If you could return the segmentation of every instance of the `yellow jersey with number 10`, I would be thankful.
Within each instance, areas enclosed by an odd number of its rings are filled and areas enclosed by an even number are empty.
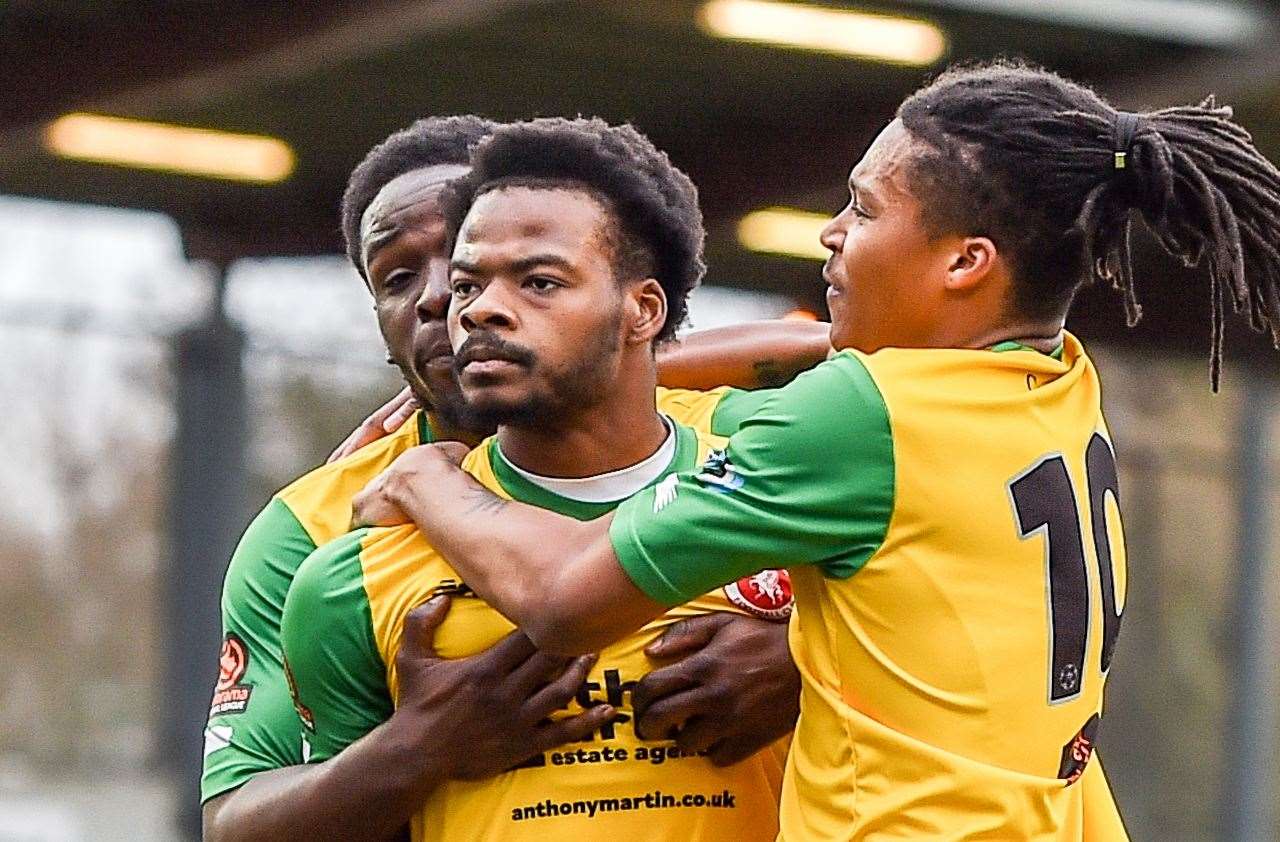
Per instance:
[[[797,606],[791,624],[792,651],[803,680],[801,716],[791,745],[781,807],[782,836],[788,841],[899,838],[1021,840],[1124,838],[1097,763],[1091,757],[1126,587],[1115,458],[1101,411],[1098,376],[1075,337],[1067,336],[1060,359],[1028,350],[885,349],[872,354],[844,351],[777,391],[698,473],[681,474],[672,503],[654,513],[650,491],[622,504],[610,527],[613,546],[627,574],[650,596],[669,605],[755,568],[788,561]]]

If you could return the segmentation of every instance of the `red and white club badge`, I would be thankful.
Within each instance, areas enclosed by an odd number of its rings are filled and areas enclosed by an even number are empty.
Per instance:
[[[783,569],[768,569],[724,586],[724,593],[732,604],[752,615],[771,620],[786,620],[790,617],[793,606],[793,598],[789,573]]]

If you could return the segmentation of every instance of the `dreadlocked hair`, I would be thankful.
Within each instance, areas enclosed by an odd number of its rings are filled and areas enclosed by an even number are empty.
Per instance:
[[[1122,294],[1128,324],[1132,327],[1142,315],[1130,257],[1130,213],[1137,210],[1162,247],[1190,267],[1207,261],[1212,305],[1210,379],[1216,392],[1220,376],[1226,299],[1280,349],[1280,171],[1256,149],[1249,133],[1232,120],[1233,111],[1209,98],[1197,106],[1180,106],[1139,114],[1119,112],[1092,90],[1043,69],[1013,60],[951,68],[902,103],[897,115],[921,148],[910,169],[914,187],[922,197],[924,224],[933,234],[967,232],[989,236],[1012,262],[1017,280],[1014,305],[1021,313],[1041,318],[1065,313],[1077,289],[1098,279],[1107,281]]]

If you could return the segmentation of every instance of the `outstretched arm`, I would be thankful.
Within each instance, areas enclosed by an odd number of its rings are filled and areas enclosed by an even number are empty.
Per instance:
[[[657,353],[659,385],[673,389],[709,390],[724,386],[746,389],[772,388],[790,381],[794,376],[824,360],[831,352],[828,323],[785,320],[766,320],[691,332],[678,341],[666,344]],[[342,458],[398,429],[419,407],[407,387],[372,414],[353,431],[328,458],[329,462]]]
[[[831,351],[828,322],[767,320],[693,331],[677,341],[661,346],[657,354],[659,384],[667,388],[711,389],[726,385],[744,389],[773,388],[787,383],[799,373],[823,361]]]

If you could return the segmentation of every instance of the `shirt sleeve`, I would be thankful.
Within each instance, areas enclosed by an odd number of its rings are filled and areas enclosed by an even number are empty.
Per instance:
[[[332,757],[387,719],[394,708],[386,680],[386,669],[376,645],[369,602],[364,586],[360,556],[363,537],[368,530],[358,530],[318,548],[300,567],[286,599],[281,631],[285,662],[296,711],[295,729],[300,725],[308,746],[306,761],[319,762]]]
[[[234,553],[225,578],[221,604],[223,636],[218,677],[205,734],[205,748],[201,786],[203,801],[241,786],[259,772],[302,763],[300,737],[285,678],[280,645],[280,620],[289,584],[299,564],[316,548],[310,537],[286,504],[276,497],[249,525]]]
[[[776,389],[761,389],[749,390],[730,388],[723,393],[712,414],[710,424],[710,433],[721,436],[731,436],[740,428],[743,422],[761,409],[780,390]]]
[[[713,453],[699,470],[679,473],[677,485],[659,496],[650,488],[621,504],[610,528],[611,543],[626,573],[650,598],[667,605],[679,604],[719,586],[766,568],[813,564],[830,577],[847,578],[861,568],[883,543],[893,509],[895,478],[893,444],[888,411],[874,380],[858,356],[847,351],[805,373],[770,396],[730,438],[725,450]]]

